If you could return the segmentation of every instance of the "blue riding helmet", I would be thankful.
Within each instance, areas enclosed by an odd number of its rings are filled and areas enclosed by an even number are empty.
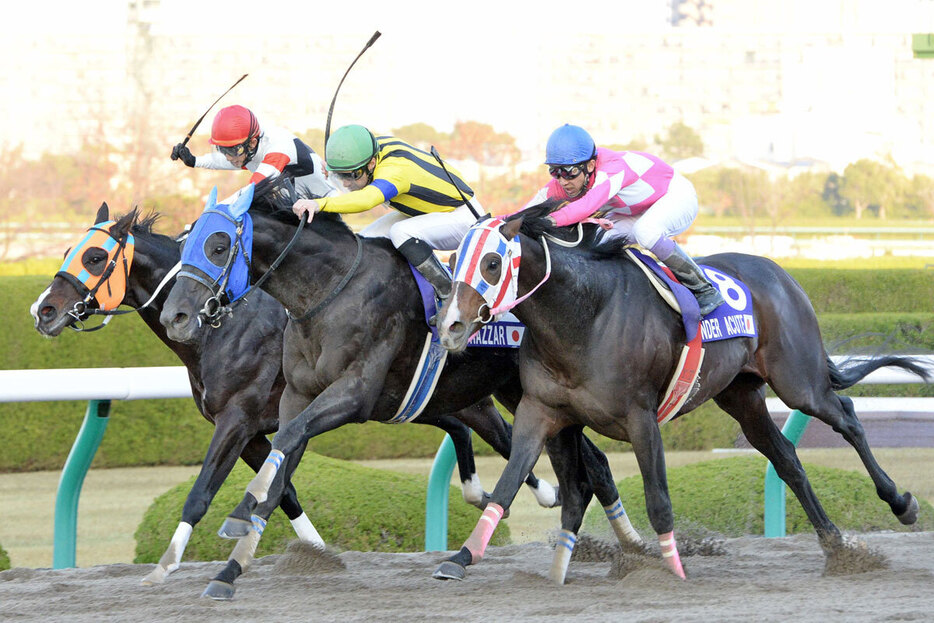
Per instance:
[[[594,157],[596,153],[595,142],[587,131],[578,126],[566,124],[553,131],[547,142],[545,164],[550,165],[572,165],[584,162]]]
[[[178,275],[191,278],[207,286],[216,297],[222,289],[230,303],[239,299],[250,290],[250,261],[253,234],[252,219],[247,211],[252,200],[253,188],[251,183],[231,205],[216,204],[217,188],[214,188],[208,200],[204,211],[195,223],[188,235],[182,248],[181,259],[183,268]],[[205,245],[209,236],[219,232],[226,233],[230,239],[231,252],[228,256],[224,266],[218,266],[209,260],[205,250]],[[200,269],[212,282],[208,283],[195,274],[183,269],[186,264]]]

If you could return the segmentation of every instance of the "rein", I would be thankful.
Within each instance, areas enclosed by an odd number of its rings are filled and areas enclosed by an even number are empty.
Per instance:
[[[551,271],[551,261],[549,249],[545,235],[540,239],[544,250],[546,261],[545,274],[539,283],[532,288],[529,292],[510,303],[504,303],[488,311],[490,315],[488,320],[484,321],[480,318],[480,311],[486,306],[485,302],[478,310],[478,319],[481,323],[485,324],[491,321],[494,317],[512,309],[517,306],[529,297],[550,279]],[[574,246],[565,243],[561,246]]]
[[[106,326],[114,316],[135,313],[150,306],[155,300],[163,289],[179,271],[181,268],[181,263],[179,260],[167,273],[160,282],[148,300],[138,307],[127,310],[116,310],[86,309],[85,302],[79,301],[67,314],[73,317],[80,328],[73,325],[68,326],[73,330],[79,332],[91,332],[99,330]],[[83,319],[79,316],[83,314],[98,315],[106,316],[101,324],[95,327],[89,328],[85,328]],[[80,304],[84,308],[80,311],[77,310]]]

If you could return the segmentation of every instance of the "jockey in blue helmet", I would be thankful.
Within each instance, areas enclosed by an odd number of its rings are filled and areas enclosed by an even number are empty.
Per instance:
[[[534,205],[548,198],[567,199],[567,204],[547,217],[555,226],[565,226],[578,223],[592,217],[600,217],[612,223],[614,233],[637,243],[657,256],[697,298],[702,316],[708,314],[724,302],[720,293],[707,279],[695,262],[678,245],[672,237],[687,230],[698,214],[697,194],[690,181],[658,157],[644,152],[630,151],[617,152],[597,147],[589,132],[578,126],[566,124],[554,130],[547,142],[545,162],[552,178],[527,205]]]

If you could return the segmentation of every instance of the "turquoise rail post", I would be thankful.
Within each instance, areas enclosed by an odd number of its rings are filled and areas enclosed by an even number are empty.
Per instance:
[[[78,501],[85,477],[103,437],[109,420],[111,400],[90,400],[85,418],[63,468],[57,492],[54,520],[53,561],[53,569],[71,568],[76,566],[76,542]]]
[[[456,457],[453,442],[449,435],[445,435],[433,462],[429,478],[426,500],[425,529],[425,551],[447,551],[448,508],[450,483],[456,461]]]
[[[778,475],[773,465],[769,463],[767,467],[764,485],[764,536],[769,538],[776,537],[784,537],[786,533],[786,525],[785,484]],[[797,447],[807,425],[811,418],[797,410],[790,413],[782,429],[782,433]]]

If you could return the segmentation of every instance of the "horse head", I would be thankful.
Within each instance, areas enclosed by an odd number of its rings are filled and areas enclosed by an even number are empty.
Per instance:
[[[50,285],[29,308],[35,322],[35,327],[41,334],[51,337],[58,336],[65,327],[82,330],[82,323],[96,310],[111,311],[121,305],[127,293],[129,275],[134,255],[135,239],[130,230],[138,218],[138,210],[134,209],[116,221],[110,220],[108,206],[102,202],[93,224],[79,241],[65,252],[63,264]]]
[[[217,190],[215,186],[209,197],[203,212],[193,226],[183,245],[181,257],[182,266],[175,284],[163,306],[160,320],[171,339],[182,342],[193,342],[198,338],[205,323],[218,328],[223,317],[231,313],[230,305],[249,293],[253,233],[252,220],[247,211],[253,199],[254,188],[251,183],[229,204],[217,204]]]
[[[521,216],[507,221],[496,218],[481,220],[470,229],[452,257],[454,286],[452,292],[439,313],[438,329],[442,345],[449,350],[461,350],[465,348],[468,340],[480,327],[517,304],[518,271],[522,253],[519,231],[523,221]]]

